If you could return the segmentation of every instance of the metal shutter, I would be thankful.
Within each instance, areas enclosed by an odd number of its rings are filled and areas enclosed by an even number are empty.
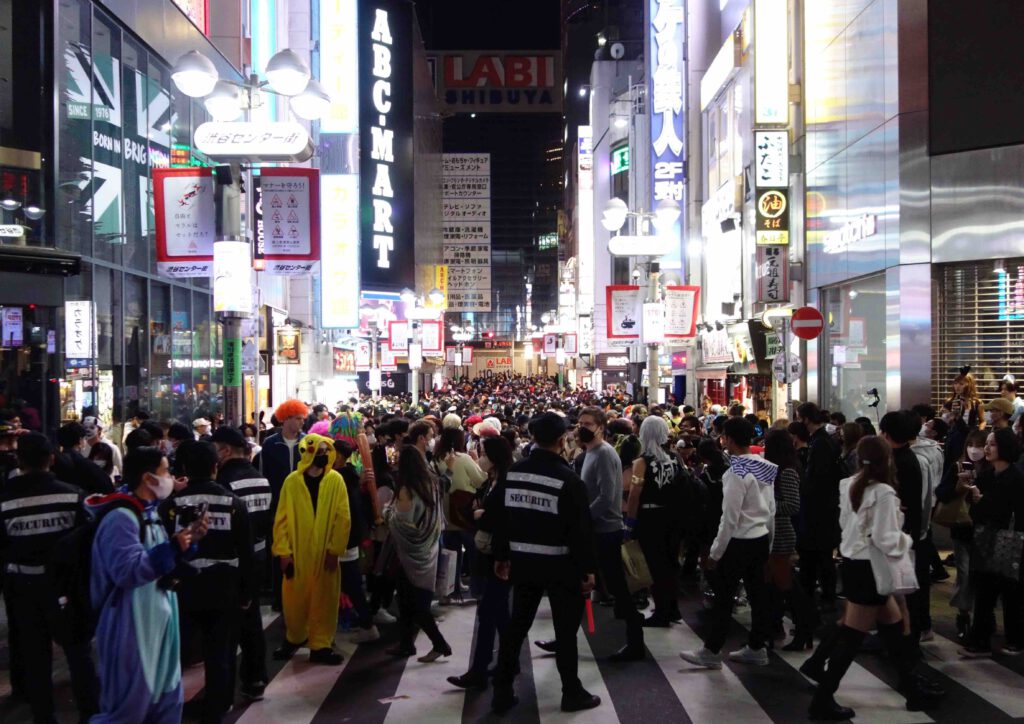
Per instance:
[[[976,263],[935,266],[933,271],[932,386],[933,403],[940,406],[952,393],[952,381],[962,366],[970,364],[982,401],[991,399],[998,395],[998,383],[1009,373],[1024,383],[1024,258]]]

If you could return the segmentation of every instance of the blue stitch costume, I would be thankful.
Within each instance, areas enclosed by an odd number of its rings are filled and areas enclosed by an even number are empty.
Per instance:
[[[160,522],[157,512],[157,500],[146,504],[144,512],[145,536],[140,538],[138,519],[132,511],[122,508],[111,510],[99,524],[92,549],[91,592],[92,606],[99,616],[96,636],[101,686],[101,713],[91,718],[91,724],[180,723],[184,698],[181,680],[178,604],[176,594],[158,587],[158,579],[174,570],[179,557]],[[95,514],[101,514],[108,503],[106,499],[92,499],[86,503]]]

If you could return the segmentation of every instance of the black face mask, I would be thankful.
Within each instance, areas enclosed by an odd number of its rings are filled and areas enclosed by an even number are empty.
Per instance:
[[[589,444],[595,439],[596,435],[594,431],[585,427],[579,427],[577,433],[579,440],[584,444]]]
[[[328,463],[328,454],[324,453],[320,453],[313,457],[312,466],[319,468],[325,468]]]

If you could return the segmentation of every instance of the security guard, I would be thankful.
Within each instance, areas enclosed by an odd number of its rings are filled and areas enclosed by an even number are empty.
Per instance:
[[[184,489],[175,493],[160,506],[160,514],[171,536],[190,524],[205,510],[208,520],[208,533],[198,544],[198,552],[176,574],[179,578],[178,597],[182,620],[182,651],[187,650],[191,630],[197,630],[202,638],[205,663],[205,695],[202,702],[201,722],[220,722],[234,701],[235,656],[240,614],[257,603],[252,561],[253,551],[248,513],[244,501],[214,481],[218,461],[216,448],[208,441],[184,442],[178,449],[178,460],[182,463],[189,482]]]
[[[557,645],[556,660],[562,683],[561,711],[570,712],[594,708],[600,704],[600,698],[586,691],[579,680],[576,636],[582,620],[585,598],[594,587],[597,566],[588,498],[583,482],[561,456],[568,427],[563,417],[550,411],[534,419],[529,428],[535,445],[528,458],[512,466],[504,482],[500,482],[488,500],[487,514],[494,520],[493,546],[496,576],[514,583],[511,623],[501,637],[492,708],[496,713],[503,713],[519,703],[513,692],[513,683],[521,648],[535,617],[541,598],[547,593],[551,608]]]
[[[217,450],[219,459],[217,482],[238,496],[244,503],[248,512],[253,546],[253,576],[258,581],[267,565],[267,540],[273,522],[271,512],[272,491],[269,483],[249,461],[248,444],[240,431],[232,427],[222,426],[213,432],[211,439]],[[241,667],[242,695],[251,700],[261,700],[269,677],[266,665],[266,646],[258,600],[254,600],[253,604],[242,614],[239,641],[242,650]]]
[[[82,490],[59,481],[50,471],[55,451],[46,437],[38,432],[19,436],[17,454],[21,475],[6,482],[0,492],[0,547],[4,568],[4,595],[17,622],[8,632],[14,648],[20,652],[21,669],[35,722],[54,722],[52,675],[52,650],[57,602],[47,565],[60,538],[86,522]],[[88,641],[63,643],[79,717],[85,720],[98,711],[98,683]]]

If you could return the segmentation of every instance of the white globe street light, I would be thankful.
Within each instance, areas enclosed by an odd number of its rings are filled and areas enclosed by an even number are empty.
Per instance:
[[[172,80],[181,92],[192,98],[200,98],[211,93],[218,80],[217,70],[213,62],[200,52],[193,50],[181,56],[175,65],[175,69],[172,75]]]
[[[654,213],[653,223],[656,229],[662,232],[671,231],[673,227],[680,217],[681,211],[678,205],[675,201],[667,200],[663,200],[657,206]]]
[[[316,120],[327,114],[331,101],[330,97],[316,79],[310,79],[305,88],[301,93],[291,98],[290,105],[293,112],[301,118],[308,120]]]
[[[435,306],[439,306],[445,302],[445,294],[440,289],[436,288],[431,289],[427,296],[430,303]]]
[[[234,121],[242,115],[243,109],[241,94],[238,86],[226,81],[218,81],[213,90],[203,101],[204,105],[213,118],[218,121]]]
[[[619,231],[624,225],[629,213],[628,207],[622,199],[615,197],[609,201],[604,211],[601,223],[604,228],[609,231]]]
[[[286,49],[278,52],[269,61],[265,72],[270,88],[276,93],[286,96],[296,96],[303,92],[312,76],[309,67],[303,59],[291,49]]]

